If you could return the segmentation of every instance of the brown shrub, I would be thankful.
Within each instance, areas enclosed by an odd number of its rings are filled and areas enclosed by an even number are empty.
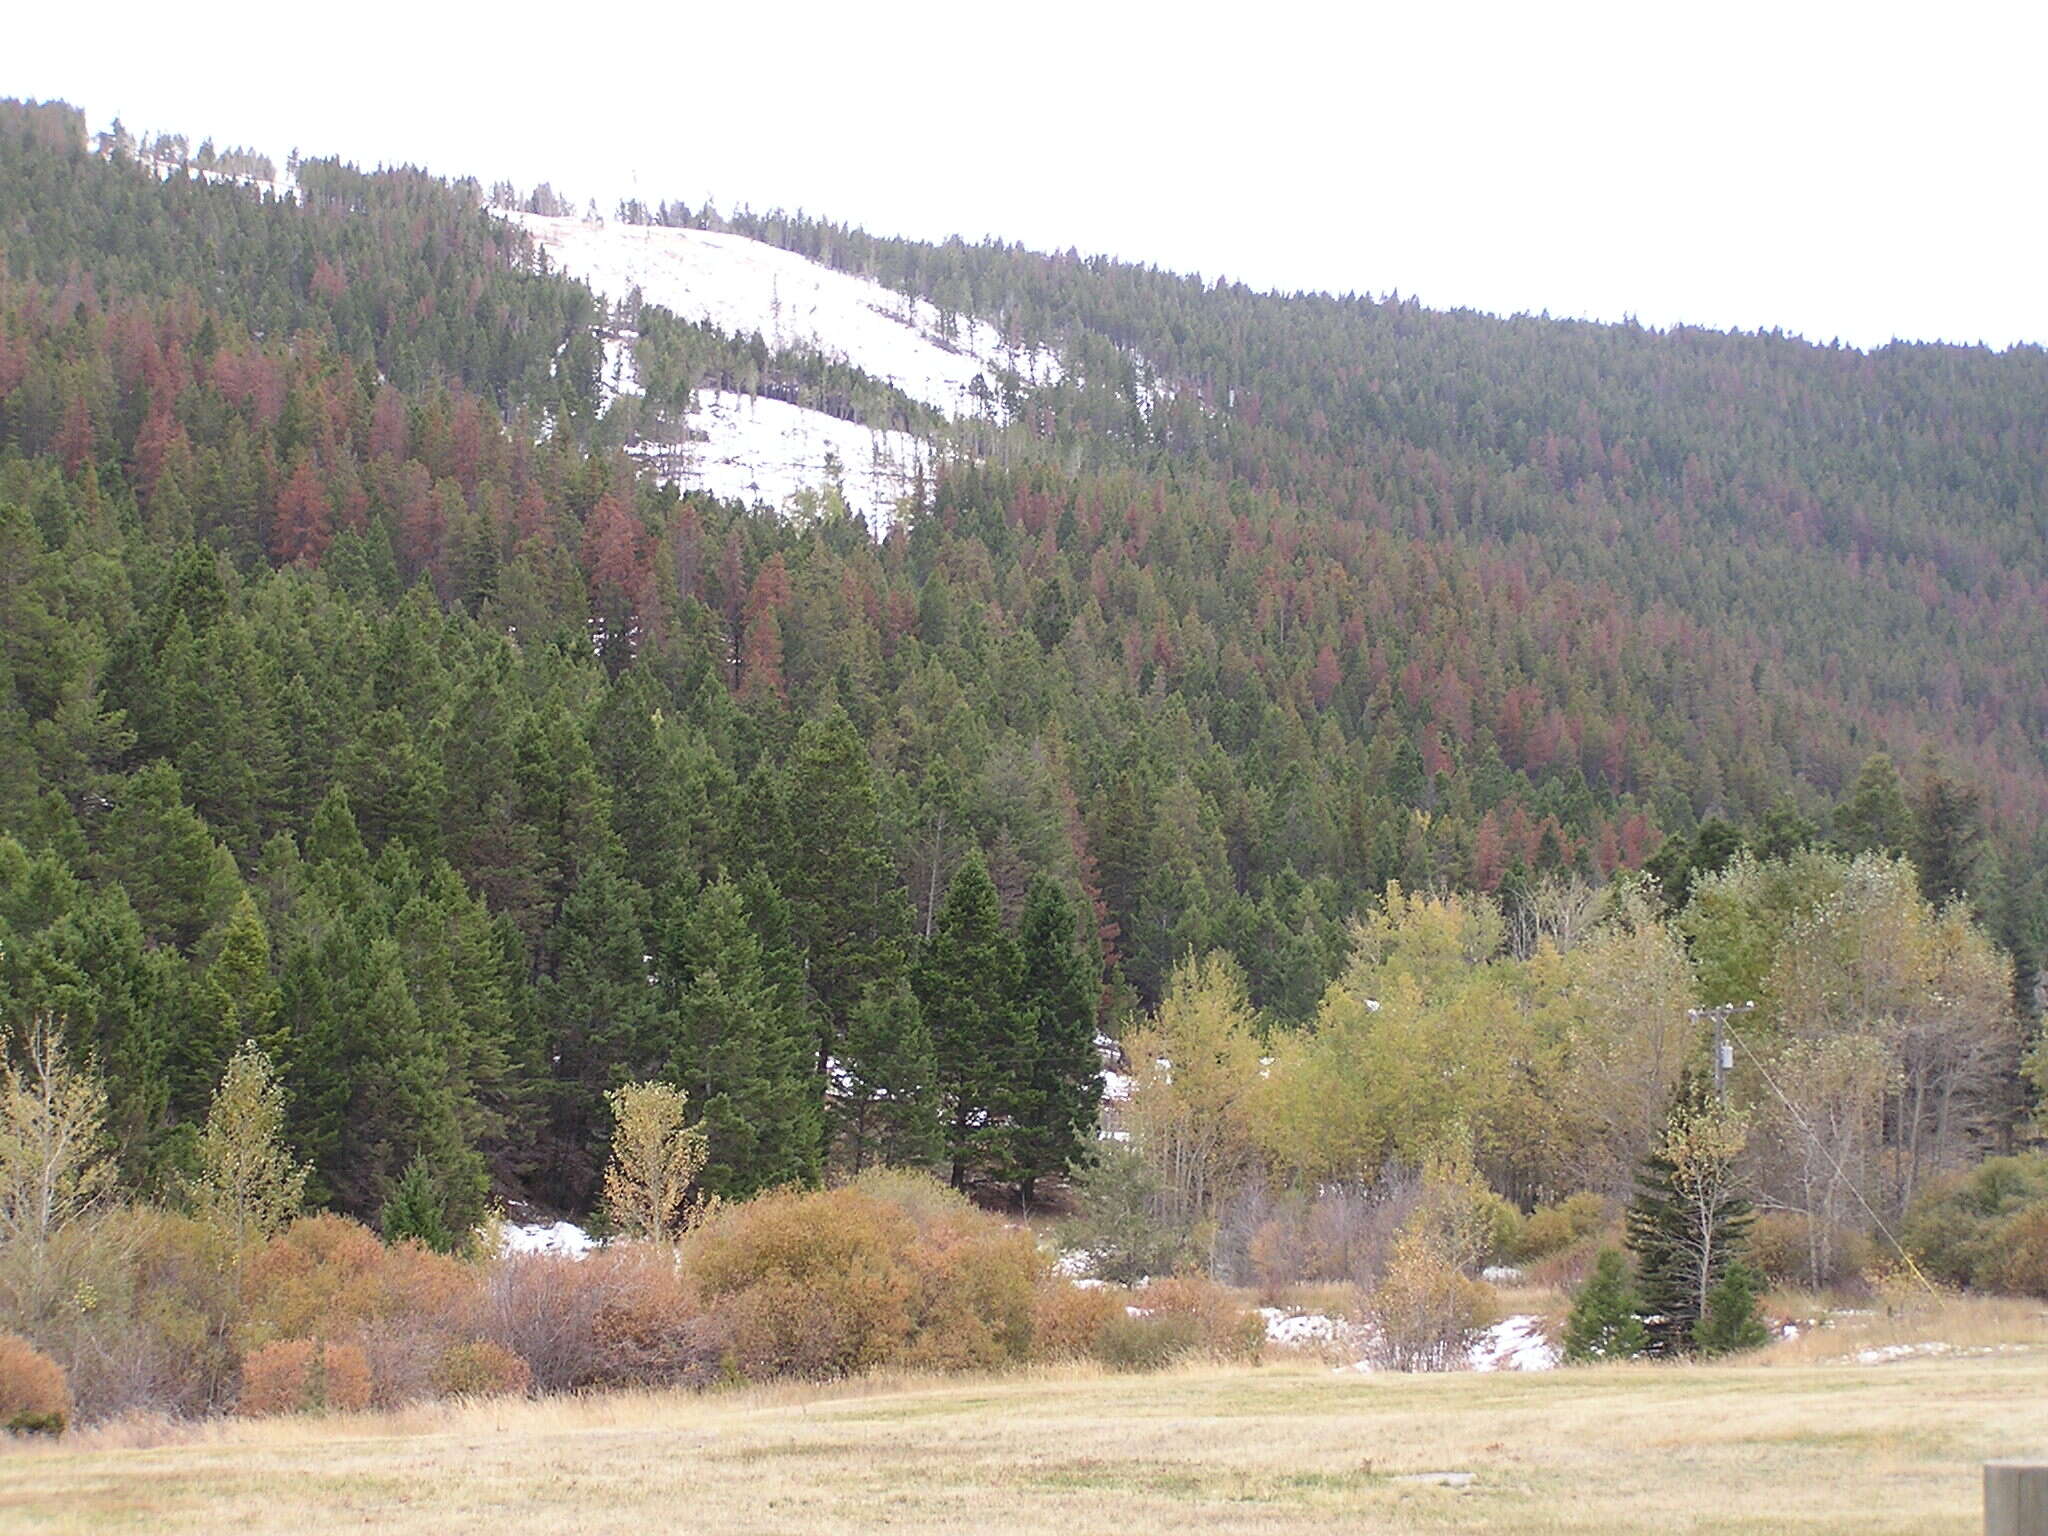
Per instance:
[[[580,1260],[548,1254],[506,1255],[490,1266],[485,1276],[475,1330],[528,1362],[537,1392],[560,1392],[607,1386],[662,1385],[704,1380],[714,1375],[727,1349],[724,1335],[706,1318],[668,1248],[631,1243],[614,1245]]]
[[[216,1410],[230,1398],[238,1359],[230,1334],[234,1303],[234,1272],[217,1233],[190,1218],[145,1207],[121,1207],[64,1229],[38,1254],[24,1244],[0,1244],[0,1326],[28,1334],[66,1372],[74,1422],[94,1422],[127,1411],[157,1411],[191,1415]]]
[[[1819,1288],[1839,1285],[1855,1279],[1871,1261],[1871,1246],[1867,1235],[1853,1228],[1820,1229],[1818,1243],[1809,1217],[1799,1212],[1771,1211],[1758,1216],[1747,1237],[1745,1258],[1770,1284]]]
[[[387,1246],[367,1227],[339,1215],[321,1214],[298,1220],[249,1258],[244,1271],[245,1314],[239,1333],[245,1348],[314,1336],[350,1344],[367,1364],[375,1406],[393,1406],[433,1395],[432,1365],[446,1347],[476,1332],[483,1277],[476,1267],[408,1240]]]
[[[686,1245],[686,1261],[701,1295],[728,1328],[732,1368],[744,1377],[843,1375],[867,1369],[897,1357],[913,1334],[913,1279],[902,1259],[915,1231],[904,1212],[850,1187],[821,1193],[778,1192],[720,1210]]]
[[[378,1319],[405,1319],[414,1324],[458,1329],[476,1306],[478,1276],[468,1265],[409,1241],[387,1247],[365,1226],[346,1217],[325,1213],[297,1220],[252,1257],[245,1274],[246,1336],[253,1343],[337,1332]]]
[[[1245,1307],[1235,1294],[1205,1277],[1190,1275],[1156,1281],[1137,1294],[1136,1303],[1153,1318],[1186,1318],[1193,1324],[1193,1344],[1198,1350],[1227,1360],[1256,1360],[1262,1352],[1266,1337],[1264,1321],[1257,1313]]]
[[[1998,1233],[2000,1253],[1995,1265],[1993,1280],[1998,1289],[2006,1293],[2048,1298],[2048,1202],[2022,1208],[2003,1222]]]
[[[535,1388],[542,1392],[574,1391],[600,1383],[605,1376],[595,1333],[596,1318],[608,1296],[609,1267],[600,1262],[606,1255],[594,1254],[582,1262],[565,1256],[533,1253],[504,1255],[489,1267],[484,1283],[479,1323],[482,1334],[524,1359],[532,1370]]]
[[[1582,1192],[1551,1205],[1537,1207],[1522,1221],[1513,1251],[1518,1263],[1538,1260],[1560,1252],[1582,1240],[1600,1233],[1609,1221],[1608,1202],[1598,1194]]]
[[[986,1368],[1022,1359],[1030,1352],[1035,1292],[1048,1267],[1030,1234],[987,1215],[927,1177],[887,1173],[827,1192],[783,1192],[719,1210],[684,1242],[684,1265],[707,1314],[707,1327],[723,1341],[728,1369],[744,1377],[844,1375],[894,1361],[941,1369]]]
[[[1105,1287],[1079,1287],[1059,1278],[1040,1286],[1033,1305],[1033,1356],[1043,1360],[1070,1360],[1095,1356],[1103,1331],[1115,1321],[1126,1317],[1126,1292]]]
[[[453,1397],[481,1397],[526,1394],[532,1383],[532,1371],[525,1361],[501,1345],[487,1339],[473,1339],[454,1344],[443,1351],[433,1366],[432,1383],[438,1395]]]
[[[605,1292],[591,1320],[600,1378],[608,1385],[664,1385],[705,1381],[715,1375],[728,1346],[727,1334],[703,1313],[680,1271],[673,1249],[665,1244],[625,1244],[583,1261]]]
[[[251,1416],[303,1412],[359,1410],[369,1405],[372,1393],[371,1370],[362,1350],[351,1344],[334,1344],[311,1339],[286,1339],[263,1345],[245,1358],[238,1411]]]
[[[1270,1297],[1301,1281],[1307,1273],[1309,1248],[1304,1223],[1295,1212],[1286,1212],[1263,1221],[1253,1232],[1247,1242],[1246,1258],[1253,1277],[1264,1295]]]
[[[1398,1370],[1448,1370],[1461,1364],[1474,1337],[1495,1320],[1497,1309],[1491,1288],[1466,1276],[1433,1227],[1419,1222],[1404,1233],[1371,1300],[1370,1311],[1376,1331],[1376,1350],[1382,1364]]]
[[[17,1334],[0,1334],[0,1428],[17,1433],[61,1434],[70,1422],[72,1403],[64,1372],[57,1363]]]
[[[932,1369],[990,1369],[1026,1359],[1032,1347],[1035,1294],[1049,1267],[1030,1232],[1000,1225],[961,1202],[957,1209],[933,1215],[905,1255],[915,1280],[914,1337],[904,1355],[905,1362]]]

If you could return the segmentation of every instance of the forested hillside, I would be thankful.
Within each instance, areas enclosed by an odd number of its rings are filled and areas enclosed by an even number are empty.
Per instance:
[[[885,241],[810,221],[748,217],[731,225],[1060,350],[1061,382],[1020,391],[997,420],[951,430],[935,477],[881,540],[828,498],[799,516],[678,494],[626,451],[643,423],[599,389],[601,307],[463,184],[308,159],[286,197],[93,152],[71,108],[9,104],[0,113],[0,995],[11,1022],[52,1015],[106,1076],[125,1175],[140,1189],[173,1189],[230,1055],[252,1037],[277,1061],[316,1198],[371,1216],[417,1162],[458,1229],[496,1192],[587,1211],[609,1143],[607,1089],[666,1076],[709,1127],[707,1187],[734,1196],[868,1160],[931,1162],[1027,1193],[1086,1146],[1098,1091],[1091,1035],[1159,1002],[1188,952],[1234,954],[1266,1030],[1306,1025],[1340,977],[1364,998],[1350,922],[1379,912],[1387,885],[1494,896],[1511,917],[1567,876],[1592,886],[1650,864],[1671,907],[1750,848],[1914,854],[1927,898],[1966,902],[2020,962],[2011,1000],[2032,1008],[2048,843],[2048,356],[1903,345],[1868,354],[1785,339],[1433,313],[1405,301],[1265,296],[1097,259]],[[666,391],[775,382],[757,338],[687,335],[652,322]],[[812,355],[786,365],[840,408],[940,431],[908,404]],[[1971,1080],[2000,1136],[2022,1115],[2015,1032]],[[1321,1175],[1328,1149],[1287,1144],[1281,1164]]]

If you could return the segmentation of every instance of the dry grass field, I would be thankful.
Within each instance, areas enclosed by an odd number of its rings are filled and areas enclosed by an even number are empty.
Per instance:
[[[1810,1362],[1797,1352],[1738,1367],[1616,1367],[1525,1375],[1367,1376],[1298,1363],[1132,1377],[1070,1372],[962,1381],[874,1380],[822,1388],[498,1402],[351,1417],[100,1428],[56,1445],[19,1444],[0,1452],[0,1531],[54,1533],[375,1531],[443,1536],[652,1530],[791,1533],[832,1531],[1129,1533],[1392,1531],[1957,1533],[1977,1531],[1981,1460],[2048,1451],[2048,1349],[2008,1345],[2001,1352],[1863,1364]],[[1404,1478],[1450,1470],[1473,1474],[1462,1490]]]

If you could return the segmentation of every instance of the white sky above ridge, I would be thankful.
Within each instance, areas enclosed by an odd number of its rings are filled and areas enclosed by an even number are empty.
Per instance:
[[[336,11],[228,3],[187,11],[112,3],[83,20],[42,7],[9,23],[0,94],[72,100],[97,128],[118,113],[131,128],[316,153],[555,186],[608,212],[621,195],[791,207],[919,238],[999,236],[1043,249],[1075,248],[1270,288],[1415,294],[1432,306],[1785,331],[1866,346],[1892,339],[2048,343],[2048,200],[2042,196],[2048,8],[2034,5],[1732,4],[1275,4],[1234,10],[1056,0],[1030,7],[688,4],[440,9],[373,2]]]

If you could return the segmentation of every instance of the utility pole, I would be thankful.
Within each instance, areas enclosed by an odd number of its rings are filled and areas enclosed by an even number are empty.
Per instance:
[[[1733,1045],[1727,1034],[1727,1021],[1732,1014],[1753,1012],[1755,1005],[1751,1000],[1740,1004],[1724,1003],[1708,1008],[1688,1009],[1688,1017],[1696,1022],[1702,1019],[1711,1019],[1714,1029],[1712,1060],[1714,1084],[1717,1100],[1725,1106],[1727,1095],[1726,1078],[1733,1065]]]

